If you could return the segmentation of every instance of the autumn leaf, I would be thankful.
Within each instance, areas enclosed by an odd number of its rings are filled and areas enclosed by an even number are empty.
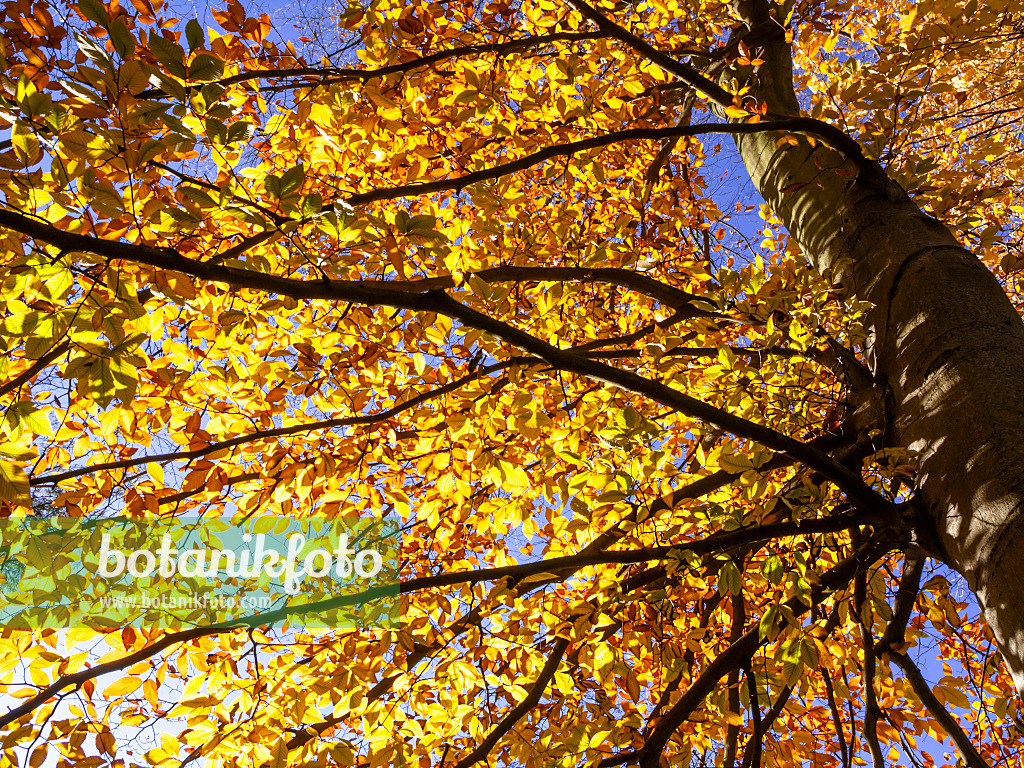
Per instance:
[[[24,470],[18,465],[12,462],[0,459],[0,499],[17,504],[26,504],[29,498],[29,479]]]
[[[105,688],[103,692],[104,698],[111,698],[125,696],[132,693],[142,686],[142,680],[134,677],[124,677],[112,683]]]
[[[4,747],[32,766],[145,757],[151,764],[346,765],[934,765],[933,738],[971,768],[1021,763],[1017,693],[1024,678],[1024,623],[1015,606],[1024,474],[1021,291],[1020,18],[1008,2],[797,4],[766,34],[769,2],[611,3],[487,0],[474,4],[352,3],[334,13],[309,7],[295,24],[232,0],[195,19],[150,0],[14,3],[0,26],[5,75],[0,342],[1,653]],[[197,604],[179,631],[159,608],[119,613],[112,598],[138,595],[137,582],[96,580],[102,521],[114,518],[148,529],[193,518],[246,520],[265,544],[297,518],[399,520],[398,614],[377,601],[348,614],[321,606],[271,621],[256,607],[241,626],[211,626],[212,612]],[[339,618],[327,630],[305,626],[310,616]],[[160,744],[133,751],[156,728]]]

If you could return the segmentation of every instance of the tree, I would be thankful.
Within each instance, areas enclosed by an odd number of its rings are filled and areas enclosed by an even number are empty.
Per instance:
[[[72,516],[96,516],[120,492],[128,514],[397,514],[404,523],[402,628],[301,635],[262,630],[3,632],[4,691],[22,701],[1,716],[8,758],[62,763],[281,765],[761,765],[944,764],[918,736],[948,739],[973,768],[1020,760],[1016,720],[1024,676],[1024,607],[1021,603],[1024,333],[1016,299],[1021,255],[1020,18],[1011,2],[702,0],[588,5],[584,0],[349,4],[298,51],[235,1],[212,13],[218,29],[165,17],[157,3],[4,3],[4,259],[4,441],[0,486],[7,514],[25,513],[32,489],[59,488],[55,504]],[[722,180],[736,171],[731,142],[763,203]],[[128,735],[155,725],[166,730],[144,759]],[[984,614],[956,596],[953,569],[965,577]]]

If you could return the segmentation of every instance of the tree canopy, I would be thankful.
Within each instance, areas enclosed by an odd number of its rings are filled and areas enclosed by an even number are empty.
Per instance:
[[[0,337],[0,496],[4,516],[31,514],[33,501],[66,516],[309,515],[396,516],[403,527],[400,628],[306,633],[276,629],[2,630],[3,758],[13,765],[455,766],[1000,766],[1021,760],[1017,689],[1002,657],[1016,641],[994,636],[915,500],[923,443],[904,440],[887,383],[912,375],[880,365],[878,299],[857,287],[856,252],[821,258],[844,190],[863,189],[889,206],[896,189],[989,269],[1015,308],[1020,308],[1023,18],[1009,0],[801,0],[647,0],[589,5],[583,0],[377,1],[332,8],[289,42],[260,11],[232,0],[205,26],[151,0],[2,3],[0,221],[3,316]],[[813,174],[748,177],[759,152],[805,153]],[[989,439],[968,424],[947,443]]]

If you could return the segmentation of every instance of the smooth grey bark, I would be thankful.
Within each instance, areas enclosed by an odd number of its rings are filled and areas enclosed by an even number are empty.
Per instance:
[[[899,185],[882,174],[869,179],[839,152],[801,137],[799,145],[778,144],[778,133],[736,136],[736,143],[752,181],[821,274],[831,276],[844,299],[867,301],[872,305],[864,321],[867,333],[865,352],[871,368],[885,390],[887,404],[886,445],[907,448],[917,458],[916,500],[927,529],[918,531],[932,552],[967,577],[1019,692],[1024,693],[1024,345],[1024,324],[992,273],[937,220],[925,214]],[[752,76],[757,97],[767,102],[770,117],[796,117],[800,111],[793,91],[791,53],[780,26],[776,35],[756,51],[767,63],[739,75]],[[748,25],[765,24],[764,19],[747,16]]]

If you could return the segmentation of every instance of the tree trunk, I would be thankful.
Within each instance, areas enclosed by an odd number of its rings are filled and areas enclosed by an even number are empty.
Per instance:
[[[925,512],[941,558],[965,576],[978,601],[1019,692],[1024,693],[1024,361],[1024,324],[992,273],[937,220],[925,214],[894,181],[865,179],[842,154],[821,144],[777,145],[778,132],[736,136],[737,146],[753,182],[819,272],[832,277],[842,297],[872,303],[866,318],[866,357],[887,394],[887,445],[909,449],[917,459],[917,501]],[[757,96],[767,102],[770,117],[796,117],[798,108],[792,85],[790,49],[780,35],[757,52],[767,62],[756,69]]]

